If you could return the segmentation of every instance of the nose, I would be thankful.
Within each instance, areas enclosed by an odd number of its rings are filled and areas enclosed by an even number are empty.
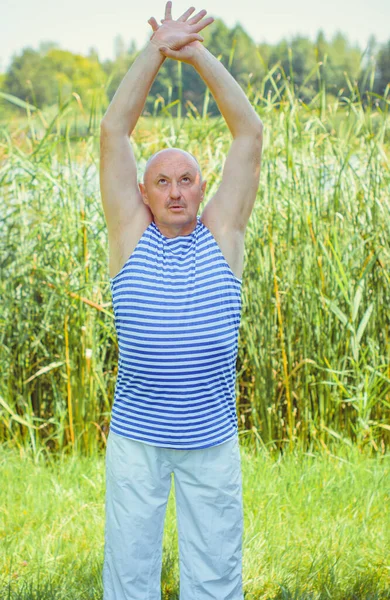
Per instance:
[[[173,181],[172,180],[170,191],[170,196],[175,199],[179,198],[181,195],[178,185]]]

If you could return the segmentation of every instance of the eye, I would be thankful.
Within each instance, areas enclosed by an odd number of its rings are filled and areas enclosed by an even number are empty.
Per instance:
[[[157,181],[159,182],[157,183],[164,182],[167,180],[165,178],[161,178]]]
[[[186,176],[182,178],[182,181],[185,181],[185,179],[188,183],[190,180],[190,178]]]

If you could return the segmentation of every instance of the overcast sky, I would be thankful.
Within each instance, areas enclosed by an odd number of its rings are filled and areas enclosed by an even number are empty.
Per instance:
[[[142,0],[138,2],[131,0],[68,0],[64,3],[51,0],[3,0],[0,24],[0,72],[4,72],[9,64],[12,54],[17,53],[27,46],[37,49],[41,41],[53,41],[58,43],[62,49],[86,55],[90,47],[95,47],[101,60],[114,57],[114,37],[119,34],[123,37],[127,46],[133,38],[139,49],[151,35],[151,29],[147,22],[150,16],[155,16],[158,21],[163,17],[165,0]],[[278,42],[281,38],[301,34],[313,39],[321,27],[328,40],[338,30],[345,33],[352,44],[358,43],[363,50],[371,34],[375,35],[379,43],[390,40],[390,2],[385,0],[278,0],[263,2],[256,0],[241,0],[237,2],[227,2],[223,0],[208,0],[201,4],[193,4],[197,10],[206,9],[209,15],[221,18],[230,27],[239,22],[255,42]],[[191,4],[183,0],[173,0],[173,18],[180,16]]]

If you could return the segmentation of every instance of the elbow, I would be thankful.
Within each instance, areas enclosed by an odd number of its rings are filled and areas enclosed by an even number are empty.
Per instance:
[[[263,136],[263,123],[257,115],[254,115],[254,117],[246,122],[244,126],[239,128],[237,132],[232,132],[234,138],[244,138],[251,144],[258,146],[262,146]]]
[[[103,132],[107,132],[110,128],[109,124],[107,120],[103,118],[100,123],[100,131]],[[112,127],[111,128],[112,130]]]
[[[119,122],[114,123],[110,122],[106,119],[102,119],[100,122],[100,136],[121,136],[130,137],[131,133],[125,125],[126,124],[118,123]]]
[[[108,117],[103,117],[100,123],[100,130],[103,131],[109,131],[115,129],[115,125],[111,122],[110,124],[109,119],[106,118]]]
[[[114,122],[106,117],[103,117],[100,122],[100,130],[101,134],[111,134],[131,136],[129,132],[128,133],[128,128],[125,124],[118,121]]]
[[[248,133],[253,140],[256,145],[262,145],[263,137],[263,124],[258,115],[254,115],[254,117],[250,124],[249,128]]]
[[[262,141],[263,133],[263,123],[260,118],[256,114],[256,118],[255,129],[254,127],[256,138],[261,138]]]
[[[262,121],[258,118],[253,129],[253,134],[256,146],[258,146],[261,150],[263,142],[263,125]]]

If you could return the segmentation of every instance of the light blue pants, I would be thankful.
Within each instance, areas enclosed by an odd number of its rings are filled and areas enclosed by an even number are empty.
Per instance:
[[[180,583],[180,600],[243,600],[242,576],[243,505],[240,451],[237,437],[207,449],[179,450],[154,446],[119,436],[110,430],[106,453],[106,514],[103,576],[104,600],[161,600],[162,543],[165,514],[171,486],[171,474],[174,473],[176,511],[178,524]]]

